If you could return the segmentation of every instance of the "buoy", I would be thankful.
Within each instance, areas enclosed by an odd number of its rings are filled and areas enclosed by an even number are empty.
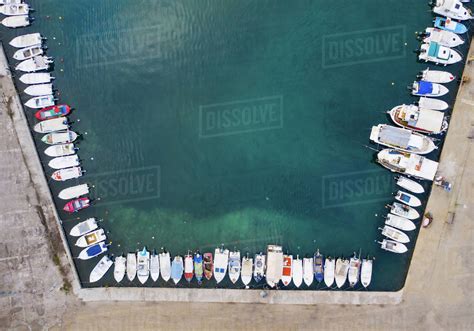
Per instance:
[[[62,20],[62,16],[59,16],[59,19]]]

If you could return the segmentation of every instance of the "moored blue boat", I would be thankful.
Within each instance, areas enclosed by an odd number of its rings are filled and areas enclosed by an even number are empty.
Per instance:
[[[201,284],[202,283],[203,273],[203,258],[200,252],[198,250],[194,255],[194,270],[195,276],[198,282],[198,284]]]
[[[171,267],[171,277],[173,280],[176,285],[181,279],[183,274],[184,267],[183,269],[183,260],[181,256],[175,256],[175,257],[172,262]]]
[[[319,248],[316,253],[314,255],[314,272],[315,278],[320,284],[324,279],[324,257],[321,253],[320,255]]]
[[[467,32],[468,30],[466,26],[464,24],[454,21],[450,18],[436,17],[434,21],[434,26],[442,30],[453,32],[457,34],[463,34]]]

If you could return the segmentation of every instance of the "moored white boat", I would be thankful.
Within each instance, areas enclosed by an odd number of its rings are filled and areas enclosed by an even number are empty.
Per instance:
[[[393,172],[397,172],[401,174],[413,177],[419,179],[428,180],[432,181],[436,174],[438,167],[438,163],[423,156],[411,153],[406,153],[391,149],[382,149],[377,155],[377,162],[386,168]]]
[[[193,256],[192,255],[189,251],[188,253],[185,257],[184,262],[184,276],[186,280],[186,281],[191,282],[191,281],[194,276]]]
[[[313,258],[309,258],[307,257],[303,259],[303,279],[305,283],[308,287],[313,283],[314,279],[314,273]]]
[[[150,253],[146,250],[145,246],[141,251],[137,252],[137,277],[141,284],[143,284],[147,281],[149,277],[150,265]]]
[[[340,288],[346,283],[349,267],[350,262],[349,259],[342,258],[338,258],[336,261],[335,270],[335,279],[337,287]]]
[[[115,258],[114,265],[114,278],[118,284],[119,283],[123,280],[126,270],[126,258],[123,256],[118,256]]]
[[[435,4],[433,8],[433,12],[440,15],[450,18],[463,21],[464,20],[469,20],[473,18],[471,12],[463,6],[461,2],[457,0],[436,0]]]
[[[170,279],[171,275],[171,263],[170,256],[169,252],[165,251],[161,252],[163,253],[159,253],[159,257],[160,271],[162,279],[166,282]]]
[[[104,241],[86,248],[81,251],[78,257],[78,259],[83,260],[87,260],[97,256],[104,253],[108,250],[108,248]]]
[[[421,80],[440,84],[449,83],[455,80],[455,76],[450,73],[451,72],[435,70],[431,70],[428,68],[424,70],[418,76]],[[432,108],[427,107],[425,108],[433,109],[435,108]]]
[[[56,132],[50,133],[42,137],[42,141],[47,144],[52,145],[62,144],[74,142],[77,139],[78,135],[77,133],[67,130],[69,131],[60,132]]]
[[[77,198],[81,196],[89,194],[89,188],[88,184],[82,184],[70,187],[64,189],[59,192],[58,197],[63,200],[67,200]]]
[[[137,263],[136,254],[134,253],[129,253],[127,254],[126,265],[126,274],[129,281],[133,281],[135,279],[137,271]]]
[[[229,261],[228,265],[229,271],[229,277],[232,283],[236,283],[240,277],[241,267],[240,251],[231,251],[229,255]]]
[[[251,282],[253,271],[253,259],[247,256],[242,258],[242,263],[241,278],[244,285],[246,286]]]
[[[215,249],[214,258],[214,277],[216,281],[217,284],[221,282],[224,278],[226,274],[228,265],[229,257],[229,250],[222,247],[223,248],[217,248]]]
[[[76,153],[76,149],[73,143],[68,143],[66,144],[52,145],[45,149],[44,153],[48,156],[53,157],[65,156],[72,155]]]
[[[260,253],[255,255],[255,261],[253,277],[256,283],[258,283],[265,277],[266,263],[266,257],[264,254]]]
[[[291,255],[283,255],[283,268],[282,273],[281,280],[284,286],[288,286],[291,282],[292,281],[293,261],[293,256]]]
[[[296,259],[293,260],[293,272],[292,279],[294,284],[296,288],[299,288],[301,285],[303,281],[303,262],[299,257],[299,255],[297,255]]]
[[[54,61],[50,58],[45,56],[35,56],[35,57],[25,60],[19,63],[14,69],[20,71],[24,72],[33,73],[38,71],[47,70],[49,69],[50,65]]]
[[[383,232],[380,233],[386,237],[401,243],[406,243],[410,242],[410,240],[408,236],[403,232],[402,231],[392,227],[386,225],[382,228],[378,228]]]
[[[426,154],[430,153],[437,148],[432,139],[419,133],[406,129],[383,124],[381,124],[372,127],[370,138],[374,143],[404,151],[419,154]]]
[[[96,230],[83,235],[76,240],[75,246],[83,248],[96,244],[107,239],[104,230],[102,229],[98,229]]]
[[[329,256],[325,258],[324,273],[324,281],[327,287],[329,288],[333,285],[335,278],[335,259]]]
[[[402,243],[397,242],[392,240],[384,239],[383,238],[382,242],[378,242],[381,246],[381,248],[390,252],[401,254],[407,252],[408,250],[406,246]]]
[[[51,178],[56,181],[64,181],[81,177],[83,175],[83,171],[81,167],[77,166],[69,168],[56,170],[52,173]]]
[[[156,253],[153,253],[150,258],[150,275],[151,279],[155,282],[158,280],[160,272],[160,268],[159,257]]]
[[[350,287],[353,287],[358,283],[360,270],[361,264],[361,262],[360,257],[359,259],[355,253],[354,252],[354,256],[350,259],[348,274],[348,278]]]
[[[391,206],[389,206],[390,210],[392,214],[406,218],[412,220],[416,219],[420,217],[420,214],[413,208],[403,204],[397,202],[393,202]]]
[[[55,103],[55,99],[53,95],[43,95],[45,96],[34,97],[28,100],[24,105],[30,108],[35,109],[46,108],[44,107],[53,106]]]
[[[68,123],[68,119],[63,117],[58,117],[60,118],[55,118],[39,122],[33,128],[35,132],[40,133],[49,133],[57,131],[63,131],[68,129],[69,127]]]
[[[410,193],[399,190],[396,194],[395,197],[396,200],[405,204],[412,207],[417,207],[421,206],[421,202],[420,199]]]
[[[404,231],[412,231],[416,229],[416,226],[413,221],[403,217],[389,213],[386,217],[385,222],[385,224]]]
[[[42,37],[40,33],[30,33],[32,34],[27,34],[18,36],[14,38],[9,42],[10,46],[17,48],[24,48],[37,45],[41,45],[44,38]]]
[[[107,272],[113,264],[113,262],[108,256],[104,256],[97,264],[93,269],[90,274],[89,281],[91,283],[96,282],[102,278]]]
[[[438,110],[441,111],[445,110],[449,108],[449,104],[446,102],[442,100],[434,98],[424,97],[420,97],[418,102],[416,103],[420,110],[423,109],[434,111]]]
[[[27,87],[24,91],[24,93],[33,96],[52,95],[53,93],[53,87],[51,83],[47,83],[45,84],[31,85]]]
[[[420,61],[431,62],[437,65],[444,65],[444,66],[456,63],[462,61],[462,57],[460,53],[448,47],[442,46],[437,43],[432,41],[428,43],[423,43],[420,48],[420,52],[418,58]]]
[[[417,194],[421,194],[425,191],[422,185],[411,179],[407,178],[403,176],[400,176],[396,177],[396,184],[401,187],[412,192]]]
[[[89,218],[84,221],[77,224],[70,230],[70,235],[76,237],[77,237],[81,236],[98,228],[97,221],[95,218]]]
[[[172,262],[171,267],[171,278],[175,284],[175,285],[178,284],[182,277],[184,268],[183,267],[183,258],[180,256],[175,256]]]
[[[203,262],[203,255],[199,252],[201,251],[196,251],[194,254],[193,262],[194,264],[194,274],[196,278],[198,285],[201,285],[204,273]]]
[[[50,73],[44,72],[36,72],[34,73],[28,73],[21,75],[19,79],[22,83],[31,85],[32,84],[37,84],[48,83],[55,79],[52,77]]]
[[[48,166],[53,169],[63,169],[80,165],[80,161],[78,156],[76,155],[68,155],[70,156],[56,157],[49,161]]]
[[[442,46],[451,47],[456,47],[460,45],[464,44],[465,41],[454,32],[447,31],[431,27],[427,27],[423,35],[423,42],[428,43],[432,41],[437,43]]]
[[[267,260],[266,277],[266,281],[269,286],[273,288],[278,284],[282,276],[283,268],[283,254],[282,247],[277,245],[267,245]]]
[[[22,15],[20,16],[12,16],[4,18],[0,23],[6,27],[13,28],[18,28],[25,27],[30,25],[30,20],[28,15]]]
[[[422,81],[414,81],[411,88],[411,94],[415,96],[432,97],[440,97],[447,94],[450,91],[445,86],[437,83],[433,83],[421,80]]]
[[[28,15],[30,9],[28,4],[22,3],[18,4],[6,4],[2,6],[0,6],[0,13],[6,16],[21,16]]]
[[[361,271],[360,279],[363,286],[366,288],[370,285],[372,277],[373,259],[369,259],[367,256],[367,258],[362,260],[362,264]]]
[[[320,252],[318,248],[317,250],[313,257],[314,261],[314,275],[317,282],[320,283],[324,280],[324,257]]]

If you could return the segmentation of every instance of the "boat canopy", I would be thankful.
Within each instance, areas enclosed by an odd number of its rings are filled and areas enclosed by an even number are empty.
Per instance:
[[[87,249],[87,255],[89,256],[93,256],[99,254],[102,250],[102,248],[100,244],[96,244],[98,245],[91,246],[91,247]]]
[[[415,84],[415,89],[418,94],[431,94],[433,91],[433,84],[429,82],[424,81],[420,81]]]
[[[437,57],[439,46],[439,44],[435,42],[431,42],[429,48],[428,52],[428,56],[433,57]]]
[[[425,109],[420,109],[420,110],[416,119],[412,119],[412,115],[408,123],[412,126],[422,128],[429,131],[436,132],[441,132],[444,118],[444,113],[436,111]]]
[[[406,130],[390,126],[384,126],[380,128],[379,139],[382,143],[384,143],[395,146],[398,146],[402,148],[407,149],[409,145],[410,139],[412,135],[411,131]]]

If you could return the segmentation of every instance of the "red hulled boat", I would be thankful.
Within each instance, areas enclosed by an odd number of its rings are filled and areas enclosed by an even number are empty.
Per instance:
[[[63,104],[59,105],[56,105],[44,108],[40,110],[35,113],[35,117],[39,120],[44,120],[58,117],[65,116],[69,114],[71,110],[71,107],[67,105]]]
[[[90,206],[90,199],[88,198],[80,198],[69,201],[64,207],[64,211],[71,213],[76,212],[80,210],[84,209]]]

